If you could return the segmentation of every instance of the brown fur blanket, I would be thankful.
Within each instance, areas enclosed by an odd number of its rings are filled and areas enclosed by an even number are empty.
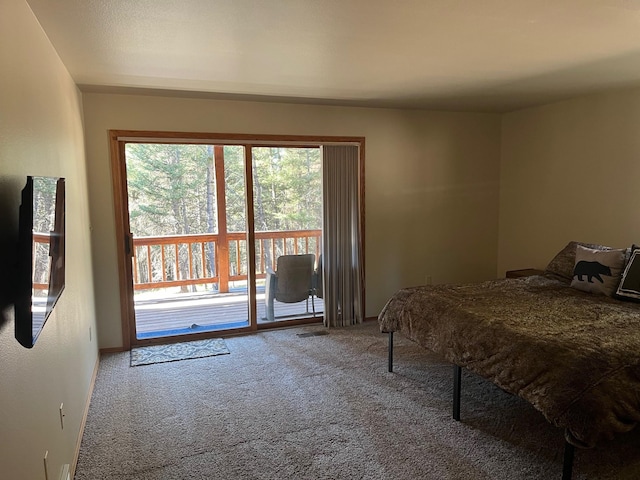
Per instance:
[[[579,291],[570,287],[567,283],[548,276],[535,276],[527,278],[491,281],[477,284],[424,286],[402,289],[389,300],[378,317],[381,332],[399,332],[426,348],[442,355],[449,361],[485,377],[506,391],[526,399],[553,424],[566,429],[568,442],[580,447],[593,447],[600,439],[610,439],[614,434],[629,431],[640,421],[640,305]]]

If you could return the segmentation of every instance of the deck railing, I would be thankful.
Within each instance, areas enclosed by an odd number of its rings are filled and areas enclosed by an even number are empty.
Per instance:
[[[247,241],[245,232],[226,233],[224,242],[218,234],[175,235],[151,237],[133,237],[133,256],[132,260],[134,289],[138,290],[171,287],[187,287],[202,284],[216,284],[219,292],[228,292],[230,282],[247,280]],[[256,245],[256,278],[264,278],[267,265],[275,269],[275,261],[280,255],[314,253],[317,259],[320,253],[321,230],[298,230],[294,231],[267,231],[255,233]]]

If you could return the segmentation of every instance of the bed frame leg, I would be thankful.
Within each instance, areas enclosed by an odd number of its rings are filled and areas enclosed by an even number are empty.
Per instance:
[[[461,377],[462,369],[459,365],[454,365],[454,375],[453,398],[453,419],[459,421],[460,419],[460,410],[461,388]]]
[[[564,453],[563,463],[562,480],[571,480],[572,476],[572,472],[573,464],[575,449],[574,445],[571,444],[565,440],[565,444]]]
[[[393,332],[389,332],[388,356],[388,372],[393,372]]]
[[[461,389],[461,381],[462,367],[454,364],[453,375],[454,384],[453,387],[453,419],[459,421],[460,417]],[[564,450],[563,461],[562,480],[571,480],[572,476],[573,465],[575,450],[574,446],[565,440],[565,445]],[[393,373],[393,332],[389,332],[388,357],[388,371]]]

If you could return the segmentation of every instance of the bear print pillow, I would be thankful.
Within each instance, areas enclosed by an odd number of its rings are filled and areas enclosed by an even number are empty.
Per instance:
[[[625,258],[625,249],[598,250],[592,249],[577,245],[575,262],[571,287],[588,292],[612,296],[618,286],[624,266]]]

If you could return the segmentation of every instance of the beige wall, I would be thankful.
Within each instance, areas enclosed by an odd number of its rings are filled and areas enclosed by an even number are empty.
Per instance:
[[[626,247],[633,242],[640,243],[640,215],[637,208],[640,203],[640,134],[640,89],[598,94],[507,114],[503,116],[501,174],[499,251],[498,274],[510,269],[532,267],[543,268],[558,250],[572,240]]]
[[[108,129],[123,129],[272,134],[366,136],[365,189],[367,316],[375,316],[392,293],[400,287],[424,283],[428,275],[435,282],[473,281],[491,278],[495,275],[497,256],[498,188],[500,142],[500,116],[491,114],[465,114],[266,103],[90,93],[84,93],[84,105],[94,256],[97,310],[101,348],[119,347],[122,339],[120,319],[113,203],[107,133]]]
[[[0,78],[0,189],[2,201],[2,225],[1,272],[11,278],[20,190],[25,184],[27,175],[65,176],[67,180],[67,241],[66,288],[33,349],[24,349],[14,338],[13,309],[9,304],[0,332],[0,477],[18,480],[44,479],[43,457],[48,450],[49,478],[58,480],[62,465],[73,461],[97,356],[90,248],[88,202],[83,137],[81,96],[24,0],[2,0],[2,12],[0,16],[0,63],[2,67]],[[66,413],[63,430],[60,423],[59,408],[62,402]],[[93,341],[89,339],[89,328],[93,328]]]

